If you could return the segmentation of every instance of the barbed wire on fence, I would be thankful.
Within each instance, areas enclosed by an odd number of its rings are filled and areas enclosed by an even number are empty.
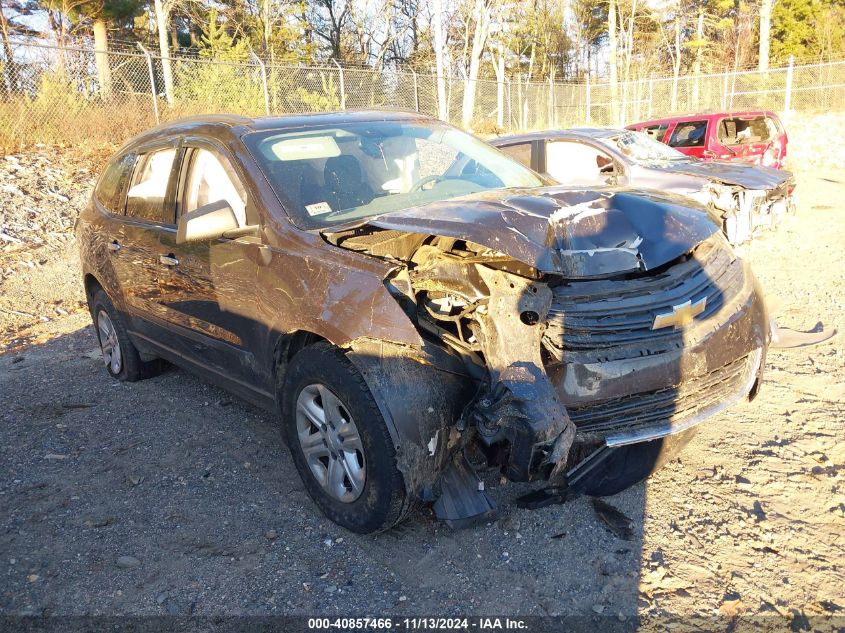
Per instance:
[[[273,64],[254,55],[250,61],[234,62],[182,56],[164,58],[147,49],[102,52],[83,46],[67,47],[31,42],[16,42],[11,59],[0,59],[0,147],[38,142],[120,141],[155,123],[193,114],[225,112],[251,116],[367,108],[401,108],[439,117],[436,77],[411,68],[393,67],[380,70],[329,63]],[[753,109],[807,112],[845,110],[845,61],[809,65],[794,65],[761,72],[752,71],[649,77],[616,84],[615,88],[605,81],[564,82],[530,81],[519,75],[501,80],[482,78],[472,82],[454,76],[446,79],[447,108],[442,118],[483,133],[588,125],[613,126],[683,112]],[[475,91],[471,111],[464,109],[464,91]]]

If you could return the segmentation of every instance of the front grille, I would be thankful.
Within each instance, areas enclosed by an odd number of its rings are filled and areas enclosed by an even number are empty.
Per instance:
[[[687,380],[679,385],[631,395],[577,408],[568,408],[568,412],[578,431],[580,440],[601,439],[611,432],[615,434],[630,432],[659,424],[687,420],[706,410],[729,401],[739,393],[756,370],[760,355],[759,350],[727,365],[703,375]]]
[[[669,327],[651,330],[656,315],[671,312],[672,308],[689,300],[694,303],[706,297],[705,310],[695,318],[695,322],[707,319],[738,294],[744,283],[742,263],[729,250],[720,246],[718,240],[711,240],[699,246],[690,258],[659,273],[634,279],[573,282],[553,287],[554,296],[548,319],[548,327],[544,340],[555,356],[567,358],[562,352],[589,352],[598,361],[658,353],[683,346],[682,330]],[[610,353],[612,348],[625,347],[624,353]],[[571,354],[567,360],[576,360]]]

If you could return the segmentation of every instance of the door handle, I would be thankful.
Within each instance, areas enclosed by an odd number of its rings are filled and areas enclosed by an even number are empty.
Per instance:
[[[117,240],[114,240],[106,245],[109,251],[116,252],[120,250],[121,249],[121,245],[120,244]]]
[[[166,266],[175,266],[179,265],[179,260],[171,254],[167,255],[160,255],[159,259],[160,263]]]

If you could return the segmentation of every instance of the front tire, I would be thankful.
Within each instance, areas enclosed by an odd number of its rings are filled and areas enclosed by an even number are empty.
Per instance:
[[[371,533],[389,529],[403,519],[409,506],[403,478],[396,465],[396,453],[392,439],[374,398],[360,373],[340,350],[321,341],[298,352],[288,366],[281,394],[283,433],[307,492],[328,518],[345,528],[358,533]]]
[[[123,319],[106,294],[104,290],[99,289],[94,293],[90,306],[92,317],[106,368],[109,374],[114,378],[120,381],[133,382],[153,376],[161,372],[161,361],[157,360],[145,362],[141,359],[137,349],[129,338]]]
[[[615,448],[611,456],[602,463],[601,467],[585,485],[584,492],[587,496],[599,497],[612,496],[644,480],[674,458],[694,436],[697,429],[694,427],[680,433],[662,438]]]

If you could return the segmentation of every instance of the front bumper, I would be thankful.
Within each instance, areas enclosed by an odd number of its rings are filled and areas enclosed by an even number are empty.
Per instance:
[[[711,396],[705,407],[699,404],[689,411],[685,411],[680,415],[676,412],[664,419],[648,424],[633,425],[629,428],[612,432],[604,437],[604,444],[609,447],[614,447],[649,441],[684,432],[728,408],[753,393],[762,376],[763,349],[759,348],[744,358],[731,365],[739,365],[738,371],[729,373],[722,371],[714,372],[719,376],[714,380],[721,380],[724,373],[728,379],[727,388],[718,391],[721,397],[715,398]]]
[[[595,286],[571,293],[553,310],[549,337],[561,337],[561,361],[546,366],[550,377],[577,430],[569,464],[577,463],[599,447],[617,447],[655,440],[687,431],[746,397],[753,397],[761,380],[769,337],[768,318],[762,295],[748,265],[734,257],[729,250],[715,247],[659,277],[642,282],[588,282]],[[707,299],[707,309],[692,323],[680,329],[651,330],[645,323],[663,304],[676,305],[688,299],[695,301]],[[584,295],[605,297],[588,306],[583,302]],[[612,292],[614,284],[626,284],[621,294]]]

